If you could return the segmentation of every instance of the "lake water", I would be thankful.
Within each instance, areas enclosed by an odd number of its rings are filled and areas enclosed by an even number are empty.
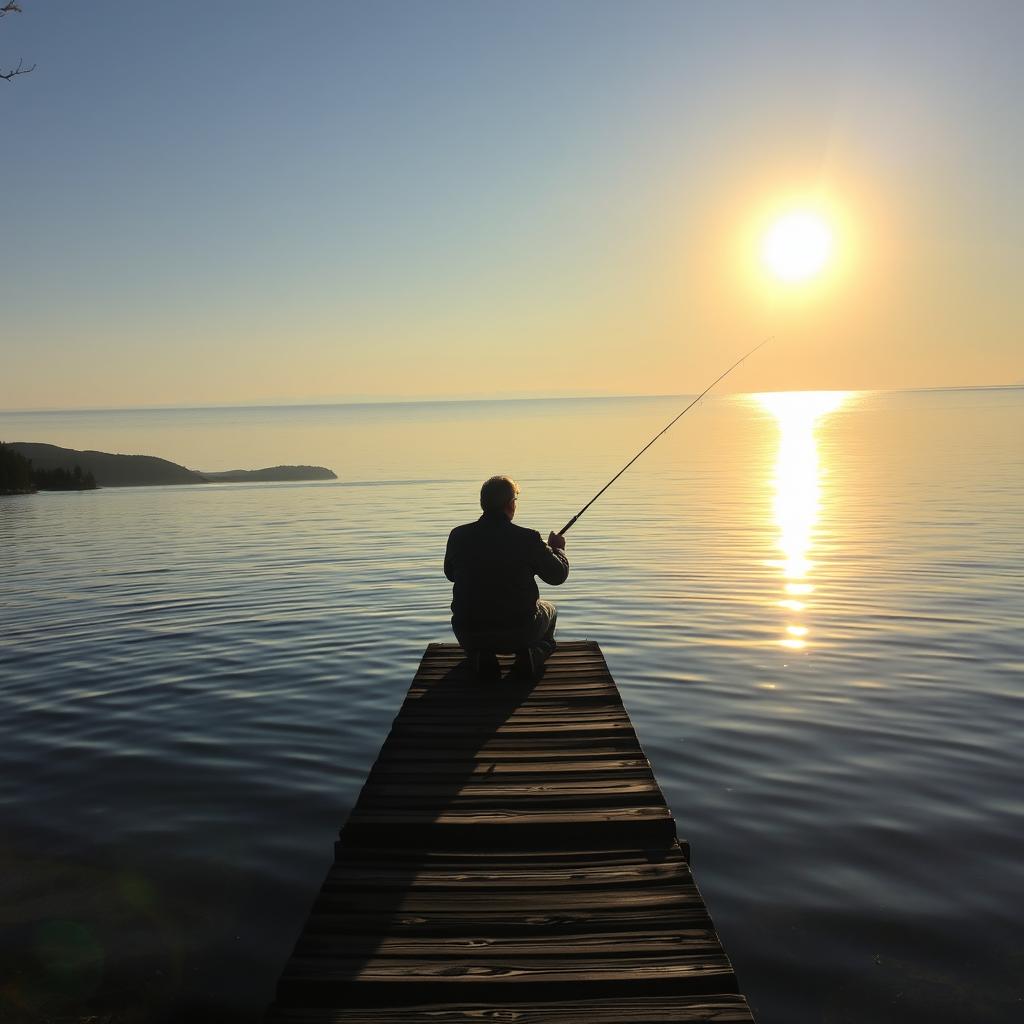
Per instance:
[[[305,462],[332,467],[338,482],[117,489],[0,498],[0,1020],[35,1020],[88,1007],[124,1010],[127,1019],[258,1020],[332,857],[332,842],[390,725],[427,642],[450,639],[441,561],[448,529],[476,517],[479,481],[501,471],[521,482],[519,521],[544,532],[560,527],[682,404],[676,398],[0,415],[0,438],[155,455],[206,471]],[[1020,760],[1024,707],[1024,389],[720,397],[692,411],[592,508],[568,535],[571,579],[556,592],[561,637],[599,640],[693,858],[696,879],[760,1022],[1015,1022],[1023,1019],[1024,776]]]

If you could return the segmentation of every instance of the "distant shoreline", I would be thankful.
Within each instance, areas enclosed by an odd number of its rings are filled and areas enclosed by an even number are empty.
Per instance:
[[[34,487],[6,487],[3,493],[31,493],[35,490],[56,489],[89,489],[96,487],[158,486],[169,485],[197,485],[213,483],[275,482],[290,482],[336,480],[336,474],[326,467],[303,465],[282,465],[248,470],[242,469],[211,472],[197,471],[155,456],[119,454],[88,450],[76,450],[39,442],[12,442],[4,445],[5,449],[28,464],[38,479]],[[48,487],[38,481],[56,475],[78,480],[86,479],[91,482],[83,487]]]

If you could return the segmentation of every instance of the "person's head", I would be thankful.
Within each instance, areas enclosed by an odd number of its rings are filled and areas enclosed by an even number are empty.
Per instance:
[[[482,510],[486,513],[493,513],[504,512],[510,520],[514,517],[519,489],[518,484],[509,477],[498,475],[490,478],[482,484],[480,495],[480,503]]]

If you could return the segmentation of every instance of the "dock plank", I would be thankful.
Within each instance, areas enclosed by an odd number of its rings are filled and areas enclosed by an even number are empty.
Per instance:
[[[274,1019],[282,1024],[480,1024],[484,1021],[500,1021],[504,1024],[705,1024],[752,1024],[753,1019],[741,995],[720,994],[712,996],[686,997],[639,996],[625,999],[579,1000],[568,1003],[531,1003],[519,1005],[473,1003],[439,1007],[435,1005],[364,1009],[280,1009]]]
[[[510,675],[511,658],[501,657],[501,682],[470,680],[458,645],[431,643],[336,844],[335,858],[278,984],[266,1021],[278,1024],[413,1024],[497,1019],[524,1024],[666,1024],[691,1021],[753,1022],[689,868],[687,845],[678,841],[672,816],[597,643],[561,642],[540,679],[529,684]]]

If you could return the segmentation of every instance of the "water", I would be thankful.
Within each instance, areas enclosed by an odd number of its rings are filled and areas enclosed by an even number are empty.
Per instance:
[[[159,455],[205,470],[315,462],[335,469],[339,482],[113,489],[0,498],[0,915],[0,1019],[29,1020],[91,1008],[118,1009],[126,1019],[258,1019],[332,856],[331,844],[391,723],[426,642],[449,639],[441,561],[448,528],[475,517],[475,491],[484,476],[507,471],[522,483],[520,521],[545,531],[558,527],[680,407],[679,400],[646,399],[0,415],[0,438]],[[599,640],[694,859],[696,878],[760,1022],[1019,1021],[1021,1012],[1024,805],[1020,764],[1024,540],[1024,390],[735,396],[706,401],[651,450],[568,535],[572,576],[559,592],[560,636]]]

